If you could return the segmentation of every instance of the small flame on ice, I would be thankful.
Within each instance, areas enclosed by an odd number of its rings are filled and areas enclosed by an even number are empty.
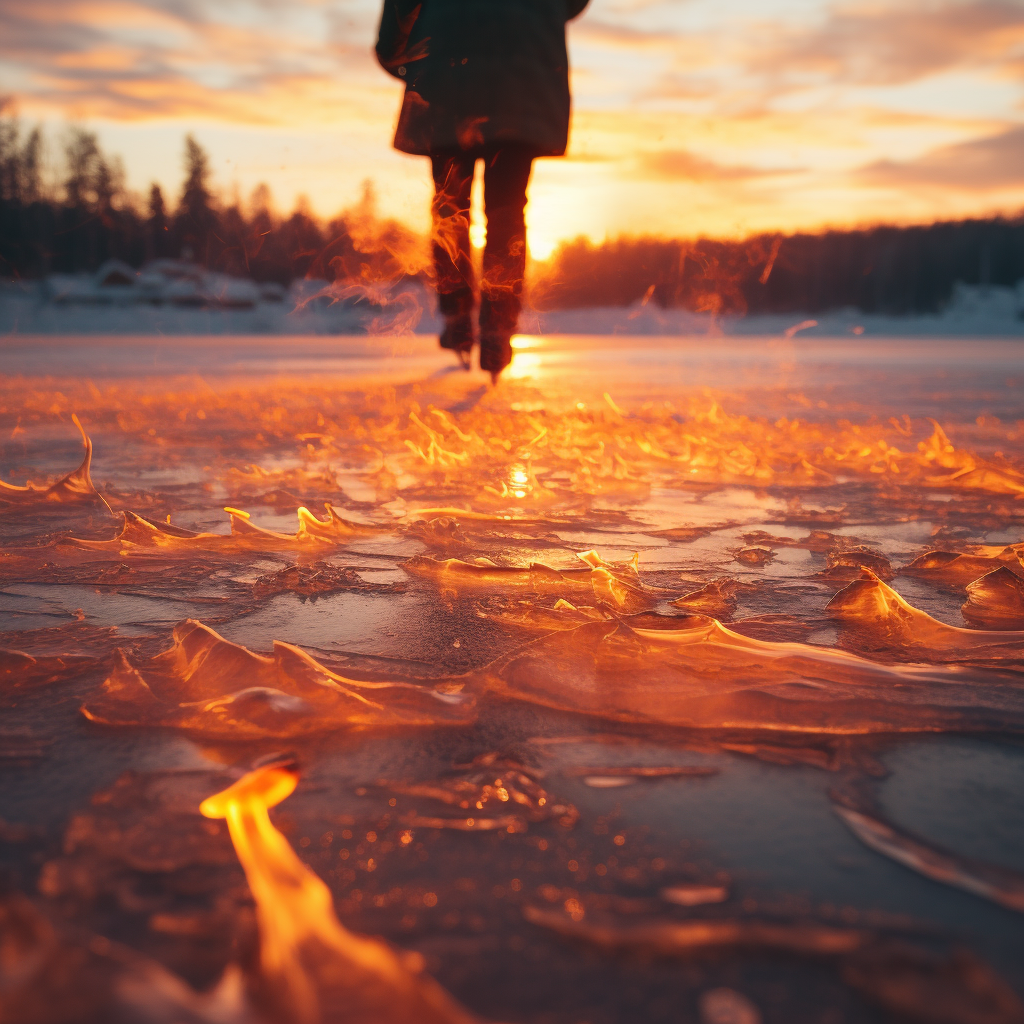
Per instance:
[[[260,935],[260,961],[263,974],[274,990],[289,1023],[316,1024],[330,1015],[329,1005],[340,1000],[348,1003],[349,1021],[386,1021],[404,1024],[473,1024],[473,1019],[430,979],[414,974],[414,954],[400,957],[382,942],[361,938],[344,929],[335,915],[331,893],[321,879],[301,862],[284,836],[271,823],[268,810],[288,797],[298,785],[298,772],[293,762],[283,761],[256,768],[225,790],[202,801],[200,812],[207,818],[224,819],[256,903]]]

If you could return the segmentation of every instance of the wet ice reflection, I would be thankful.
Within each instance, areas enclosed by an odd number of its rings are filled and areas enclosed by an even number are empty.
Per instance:
[[[652,992],[663,990],[674,1015],[707,1016],[705,994],[733,992],[721,1005],[792,1021],[835,1006],[855,1024],[901,1014],[927,1021],[1016,1022],[1020,1004],[980,957],[1024,983],[1004,951],[1019,934],[1005,919],[1019,888],[1014,850],[964,860],[953,832],[992,830],[1000,801],[969,800],[959,818],[925,834],[886,805],[830,803],[826,788],[896,774],[925,791],[929,774],[901,766],[910,734],[974,732],[981,747],[1024,726],[1020,426],[953,403],[934,421],[910,417],[923,403],[917,370],[904,380],[907,408],[886,405],[898,392],[850,391],[856,368],[804,396],[782,370],[710,393],[667,386],[641,357],[613,388],[561,351],[559,369],[526,367],[492,390],[450,373],[426,379],[123,380],[100,391],[75,380],[0,386],[23,431],[63,430],[76,409],[94,436],[79,470],[56,477],[19,464],[0,486],[0,681],[6,702],[0,768],[24,774],[0,796],[0,835],[11,840],[17,880],[50,913],[141,940],[151,966],[96,970],[143,1006],[158,990],[198,1020],[249,1010],[212,983],[230,963],[288,1004],[273,1020],[325,1019],[345,1005],[345,984],[372,999],[377,1021],[424,1019],[422,975],[352,970],[339,922],[423,953],[437,978],[482,1018],[614,1022],[665,1018]],[[235,863],[222,832],[181,873],[201,820],[130,776],[110,787],[121,766],[162,765],[175,741],[196,761],[248,766],[261,754],[299,745],[307,781],[271,818],[248,790],[239,850],[252,884],[228,878],[215,899],[205,883]],[[60,805],[60,778],[97,771],[92,810],[67,806],[68,833],[39,839],[23,814],[38,792]],[[252,957],[251,905],[268,863],[297,906],[259,909],[261,966]],[[764,953],[785,948],[793,957],[769,971],[787,977],[782,1003],[765,977]],[[214,950],[215,977],[196,970],[201,940]],[[639,968],[633,950],[653,950],[673,966]],[[727,952],[718,966],[691,957],[711,945]],[[186,973],[188,984],[152,972],[157,960]],[[311,892],[318,907],[313,925],[300,905]],[[919,942],[921,920],[942,934]],[[436,1019],[462,1019],[443,1001]]]

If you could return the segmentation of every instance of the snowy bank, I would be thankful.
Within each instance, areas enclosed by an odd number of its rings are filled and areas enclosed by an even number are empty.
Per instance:
[[[324,335],[436,333],[439,326],[432,299],[421,287],[407,286],[381,306],[340,299],[324,291],[327,283],[300,281],[281,299],[252,294],[248,305],[206,302],[148,302],[86,298],[56,300],[52,287],[34,283],[0,285],[0,334],[216,335]],[[797,313],[742,316],[716,316],[648,305],[549,311],[525,310],[520,323],[521,334],[546,334],[676,336],[783,336],[798,333],[807,337],[1024,337],[1024,284],[1013,288],[958,285],[948,306],[940,314],[903,316],[868,314],[852,309],[810,314]]]

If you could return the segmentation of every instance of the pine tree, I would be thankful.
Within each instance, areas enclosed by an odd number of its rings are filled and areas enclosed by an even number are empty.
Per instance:
[[[159,185],[154,182],[151,186],[148,199],[148,215],[146,225],[146,258],[149,260],[169,255],[169,227],[163,194]]]
[[[64,183],[65,198],[67,206],[73,209],[92,211],[96,204],[96,190],[98,165],[103,162],[95,133],[76,127],[71,129],[65,146],[66,176]]]
[[[0,118],[0,202],[11,203],[20,202],[19,161],[19,145],[20,127],[15,116]],[[0,114],[7,105],[0,99]]]
[[[27,205],[38,202],[43,198],[43,192],[41,176],[42,166],[42,135],[41,130],[37,125],[29,134],[22,148],[20,156],[20,199],[23,204]]]
[[[217,214],[213,207],[209,183],[210,172],[208,154],[190,133],[185,140],[185,160],[186,178],[176,218],[176,232],[183,257],[192,259],[209,266],[213,237],[217,223]]]

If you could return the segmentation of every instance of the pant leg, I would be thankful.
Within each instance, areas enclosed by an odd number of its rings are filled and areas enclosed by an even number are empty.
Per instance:
[[[474,304],[474,275],[470,245],[470,199],[476,156],[459,153],[441,153],[430,156],[435,193],[432,205],[432,248],[440,313],[449,317],[471,312]]]
[[[509,143],[489,151],[485,156],[484,195],[487,224],[487,240],[483,260],[483,279],[481,284],[480,330],[504,334],[514,334],[518,321],[526,262],[526,239],[525,218],[526,194],[534,157],[533,148]]]

